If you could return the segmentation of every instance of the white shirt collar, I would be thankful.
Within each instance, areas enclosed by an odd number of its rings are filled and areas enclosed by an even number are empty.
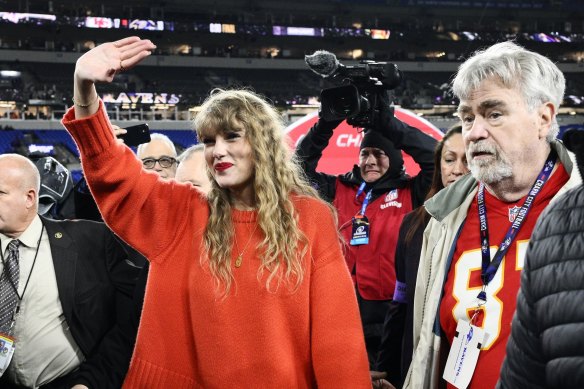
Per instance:
[[[40,236],[43,229],[43,225],[40,218],[37,214],[35,217],[23,233],[17,239],[24,245],[31,248],[36,248]],[[3,251],[13,238],[7,236],[1,233],[0,234],[1,247]]]

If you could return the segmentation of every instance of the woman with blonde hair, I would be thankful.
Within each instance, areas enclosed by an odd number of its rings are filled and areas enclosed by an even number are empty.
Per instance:
[[[204,156],[213,187],[207,197],[189,185],[163,181],[143,169],[129,148],[115,142],[110,123],[95,87],[96,82],[110,82],[117,73],[133,66],[149,55],[155,47],[150,41],[131,37],[98,46],[78,59],[75,72],[74,106],[64,116],[63,123],[78,144],[86,177],[106,222],[120,236],[150,259],[150,271],[141,321],[134,353],[123,388],[218,388],[223,387],[326,388],[330,387],[371,388],[368,366],[353,286],[342,255],[334,215],[305,180],[285,141],[281,120],[274,108],[258,96],[248,91],[219,91],[211,95],[202,106],[194,122],[199,140],[205,145]]]
[[[230,181],[230,176],[223,174],[211,175],[212,187],[208,200],[213,211],[210,215],[204,239],[205,247],[216,260],[208,263],[227,293],[233,279],[230,258],[233,247],[223,243],[231,240],[236,245],[240,244],[232,234],[231,208],[252,210],[257,207],[258,224],[264,233],[262,244],[265,248],[260,265],[260,273],[266,270],[269,274],[266,280],[266,289],[277,288],[281,278],[277,274],[285,268],[284,277],[294,288],[302,283],[303,276],[302,259],[306,254],[307,240],[298,227],[295,208],[289,193],[317,198],[316,191],[305,181],[298,164],[291,160],[294,156],[284,142],[283,127],[280,116],[263,100],[251,92],[242,90],[219,91],[215,90],[203,105],[194,122],[198,138],[205,146],[205,157],[215,152],[217,135],[222,134],[230,143],[244,136],[251,146],[251,165],[246,167],[253,170],[253,185],[246,189],[243,196],[234,196],[232,192],[221,190],[221,183]],[[219,159],[214,170],[222,172],[223,166]],[[236,257],[235,268],[239,267],[243,258]]]

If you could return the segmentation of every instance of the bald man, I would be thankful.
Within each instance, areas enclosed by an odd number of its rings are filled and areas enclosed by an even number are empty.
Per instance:
[[[124,338],[119,326],[127,320],[131,305],[131,298],[138,269],[127,264],[125,251],[103,223],[84,221],[52,221],[38,216],[39,172],[33,163],[23,156],[12,154],[0,155],[0,257],[0,338],[9,352],[4,357],[14,352],[9,360],[0,363],[0,387],[4,389],[29,388],[115,388],[121,386],[127,362],[117,354],[116,347]]]

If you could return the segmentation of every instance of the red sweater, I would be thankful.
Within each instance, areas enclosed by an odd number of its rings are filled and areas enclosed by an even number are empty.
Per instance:
[[[241,267],[232,269],[235,280],[229,295],[223,300],[216,292],[214,281],[208,269],[200,264],[202,236],[209,214],[208,204],[198,191],[188,185],[159,180],[157,175],[145,171],[130,149],[116,143],[101,102],[100,111],[88,118],[76,120],[72,109],[63,117],[63,123],[75,140],[79,148],[84,172],[104,219],[117,234],[150,259],[151,263],[142,316],[134,353],[123,388],[313,388],[371,388],[367,360],[354,290],[346,267],[330,210],[319,200],[298,196],[292,198],[299,216],[299,226],[309,240],[311,257],[304,262],[305,275],[301,286],[292,294],[285,284],[273,293],[265,289],[265,275],[258,280],[259,259],[255,248],[263,235],[258,228],[247,247]],[[233,210],[232,216],[237,240],[241,251],[257,221],[257,212]],[[233,250],[232,265],[238,254]]]

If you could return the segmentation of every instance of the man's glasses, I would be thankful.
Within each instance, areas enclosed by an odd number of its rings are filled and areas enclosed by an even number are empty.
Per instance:
[[[148,158],[142,159],[142,163],[145,168],[148,169],[152,169],[154,168],[156,163],[158,162],[161,167],[164,168],[168,168],[170,167],[178,161],[174,158],[166,156],[163,156],[157,159],[152,158]]]

